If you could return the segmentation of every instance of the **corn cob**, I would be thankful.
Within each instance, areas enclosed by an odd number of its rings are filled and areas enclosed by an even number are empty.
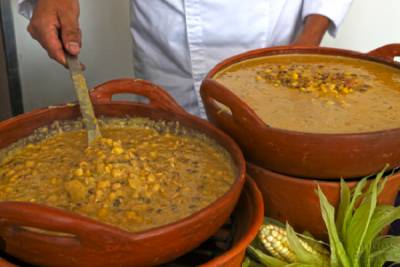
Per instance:
[[[286,230],[278,226],[272,224],[269,224],[261,226],[259,234],[259,238],[266,250],[273,256],[289,263],[293,263],[297,262],[297,258],[295,252],[290,248],[287,236]],[[304,249],[311,253],[325,257],[329,254],[327,251],[315,246],[313,246],[306,241],[300,238],[299,240]]]

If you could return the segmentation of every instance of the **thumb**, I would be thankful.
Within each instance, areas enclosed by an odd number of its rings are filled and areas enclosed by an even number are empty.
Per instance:
[[[78,16],[75,16],[71,14],[61,14],[60,17],[60,23],[61,37],[64,47],[69,54],[73,55],[77,55],[80,53],[81,43],[81,31],[79,27]]]

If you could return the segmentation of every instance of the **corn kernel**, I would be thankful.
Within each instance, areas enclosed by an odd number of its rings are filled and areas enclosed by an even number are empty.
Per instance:
[[[119,155],[121,155],[124,151],[122,147],[116,146],[112,149],[112,154]]]
[[[74,171],[74,175],[80,177],[81,175],[82,177],[84,173],[83,169],[79,168]]]
[[[123,186],[119,183],[115,183],[112,185],[112,189],[115,190],[119,189]]]
[[[112,201],[117,197],[115,192],[111,192],[109,195],[109,200]]]
[[[260,76],[256,76],[256,80],[259,81],[263,81],[264,79]]]
[[[30,160],[28,161],[26,161],[25,164],[26,167],[29,168],[33,167],[35,164],[35,162]]]
[[[122,171],[119,169],[113,168],[111,172],[111,176],[114,178],[118,178],[122,176]]]
[[[97,184],[98,188],[102,189],[110,187],[110,181],[106,180],[102,181],[99,181]]]

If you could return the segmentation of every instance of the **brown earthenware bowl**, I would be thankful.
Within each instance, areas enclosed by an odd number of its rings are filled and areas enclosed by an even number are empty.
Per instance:
[[[248,178],[247,182],[241,196],[238,204],[233,215],[234,227],[234,235],[233,246],[225,253],[204,264],[200,265],[200,267],[240,267],[243,261],[245,254],[247,248],[256,236],[261,225],[264,219],[264,208],[262,196],[253,179]]]
[[[189,254],[185,258],[190,257],[190,263],[182,263],[182,266],[193,265],[204,267],[240,267],[244,257],[247,246],[249,245],[256,236],[263,221],[264,208],[262,196],[255,183],[251,178],[247,177],[247,179],[238,202],[232,215],[232,220],[233,244],[231,248],[219,256],[205,263],[200,263]],[[0,267],[16,267],[22,263],[12,263],[5,260],[0,258]],[[179,259],[175,266],[181,266]]]
[[[379,171],[388,163],[391,167],[400,166],[400,129],[395,129],[364,133],[344,134],[321,134],[307,133],[285,130],[270,127],[263,122],[250,107],[229,90],[213,79],[215,75],[233,64],[250,59],[281,54],[296,54],[303,53],[310,54],[333,55],[362,59],[392,66],[396,68],[400,68],[393,60],[394,56],[400,55],[400,44],[392,44],[377,49],[365,54],[348,50],[327,48],[278,47],[255,50],[226,59],[211,70],[204,80],[201,89],[201,94],[209,120],[234,138],[241,147],[246,159],[264,168],[289,175],[323,179],[335,179],[339,177],[350,178],[365,176]],[[221,103],[230,109],[231,115],[219,107],[216,102]]]
[[[58,209],[30,203],[0,202],[0,241],[5,244],[5,252],[26,262],[41,266],[153,266],[170,261],[194,248],[217,231],[230,215],[238,199],[245,180],[245,162],[238,146],[226,135],[207,122],[188,114],[162,89],[145,81],[125,79],[112,81],[96,87],[91,93],[97,116],[116,117],[147,117],[154,120],[177,121],[182,125],[205,134],[216,141],[230,153],[237,168],[236,180],[228,192],[204,209],[174,223],[142,232],[131,233],[89,218]],[[71,120],[80,116],[78,106],[65,105],[33,111],[0,123],[0,149],[31,134],[37,128],[51,124],[55,120]],[[149,104],[120,102],[112,102],[112,95],[121,93],[137,94],[146,97],[150,100]]]
[[[247,170],[249,175],[254,179],[263,195],[265,211],[265,216],[276,219],[284,223],[289,222],[297,231],[301,232],[307,230],[320,239],[327,240],[327,232],[321,215],[319,199],[315,191],[319,185],[329,201],[333,206],[337,207],[340,197],[340,185],[339,181],[319,181],[288,176],[276,173],[262,168],[251,163],[247,163]],[[379,196],[378,203],[383,204],[393,205],[400,187],[400,173],[388,177],[384,188]],[[347,183],[351,188],[355,186],[358,181],[352,181]]]

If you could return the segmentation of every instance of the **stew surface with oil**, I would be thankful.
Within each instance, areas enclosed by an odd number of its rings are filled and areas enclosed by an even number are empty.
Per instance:
[[[87,148],[87,136],[80,121],[70,122],[55,122],[52,126],[39,129],[31,136],[19,144],[3,150],[0,156],[0,201],[22,201],[33,202],[51,206],[82,214],[119,227],[132,232],[144,230],[174,222],[202,209],[226,193],[235,180],[236,170],[229,154],[213,140],[201,134],[172,123],[156,122],[142,118],[133,119],[108,119],[100,120],[104,137],[91,146]]]
[[[302,132],[323,133],[355,133],[376,131],[400,127],[400,70],[390,66],[369,61],[338,56],[301,54],[291,54],[289,55],[277,55],[242,61],[223,70],[213,78],[219,82],[246,102],[267,125],[277,128]]]

